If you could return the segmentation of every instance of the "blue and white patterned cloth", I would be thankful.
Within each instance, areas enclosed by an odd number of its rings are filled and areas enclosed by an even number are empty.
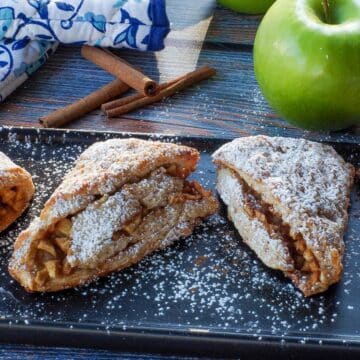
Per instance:
[[[164,40],[169,31],[169,22],[166,14],[165,0],[0,0],[0,102],[4,99],[46,61],[60,43],[80,45],[84,44],[118,48],[123,47],[146,51],[156,51],[164,48]]]

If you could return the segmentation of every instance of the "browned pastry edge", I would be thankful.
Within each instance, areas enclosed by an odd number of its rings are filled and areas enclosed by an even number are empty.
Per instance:
[[[0,223],[0,233],[7,228],[27,209],[34,194],[35,188],[32,179],[31,175],[25,170],[19,166],[13,163],[6,155],[1,153],[0,160],[0,189],[16,187],[16,191],[21,193],[21,197],[19,201],[21,204],[21,206],[17,206],[17,209],[9,208],[6,209],[6,215],[1,216]],[[2,162],[6,162],[6,168],[2,170]]]
[[[321,272],[321,278],[314,282],[310,275],[306,276],[298,270],[294,269],[290,271],[277,264],[269,265],[268,255],[264,254],[260,256],[261,260],[272,268],[282,270],[306,296],[313,295],[325,291],[330,285],[339,281],[342,273],[342,256],[344,249],[342,238],[347,226],[347,210],[350,200],[350,193],[355,173],[354,167],[350,164],[345,163],[335,151],[328,146],[300,140],[279,138],[271,138],[262,136],[239,139],[225,145],[214,154],[214,163],[220,168],[229,169],[242,179],[247,185],[261,196],[266,195],[268,200],[263,202],[273,211],[273,215],[281,219],[283,224],[290,229],[291,236],[294,240],[301,237],[314,260],[318,265]],[[306,154],[311,160],[310,151],[321,153],[334,161],[341,170],[346,178],[342,192],[343,200],[342,208],[346,210],[337,220],[336,226],[339,232],[334,237],[330,230],[325,232],[326,236],[322,234],[316,234],[317,230],[316,217],[309,218],[305,223],[310,234],[314,234],[310,242],[302,236],[300,228],[291,223],[284,222],[282,215],[275,209],[289,212],[288,208],[284,209],[279,197],[273,195],[267,185],[268,178],[272,176],[270,169],[257,167],[256,161],[263,154],[255,149],[257,140],[261,143],[267,154],[279,152],[281,158],[288,148],[296,152],[296,147],[299,143],[301,149],[308,147]],[[269,233],[268,219],[255,216],[258,221],[252,225],[258,229],[267,230],[262,239],[265,244],[273,241],[273,234]],[[246,243],[252,248],[256,247],[252,235],[243,231],[241,221],[235,225]],[[232,221],[246,206],[238,202],[232,206]],[[246,161],[243,154],[235,155],[239,148],[244,149],[248,147],[250,154]],[[285,169],[290,165],[286,163],[278,164]],[[234,165],[237,163],[245,163],[244,168]],[[297,226],[301,223],[301,218],[297,218]],[[251,217],[246,214],[248,221],[252,221]],[[231,197],[227,205],[234,201]],[[326,176],[326,172],[320,176]],[[290,199],[296,202],[296,198]],[[219,195],[223,198],[221,191]]]
[[[181,146],[169,143],[154,142],[133,138],[128,139],[114,139],[96,143],[92,145],[80,155],[74,166],[65,176],[62,182],[45,204],[40,214],[40,220],[48,225],[55,222],[59,219],[68,216],[73,211],[78,212],[71,204],[81,197],[89,197],[88,201],[84,201],[83,208],[92,201],[91,197],[113,192],[124,184],[143,178],[153,170],[167,164],[177,164],[181,172],[178,176],[185,178],[195,170],[200,156],[196,149],[185,146]],[[22,246],[24,240],[36,232],[40,234],[42,230],[41,226],[37,228],[26,229],[18,237],[14,244],[15,250]],[[107,145],[112,150],[118,153],[117,158],[99,158]],[[137,150],[140,154],[135,158],[127,159],[121,152],[129,152]],[[61,208],[69,204],[70,208],[65,213]],[[111,166],[118,163],[120,165],[118,169],[112,170]],[[127,167],[121,167],[122,163],[126,163]]]
[[[24,289],[28,292],[55,292],[87,284],[101,277],[103,277],[113,272],[118,272],[139,262],[145,257],[155,251],[163,249],[182,237],[186,237],[192,234],[194,227],[202,221],[202,218],[197,218],[185,225],[187,226],[182,225],[178,229],[177,237],[174,237],[164,244],[161,241],[151,242],[142,241],[137,252],[128,256],[124,262],[124,258],[117,258],[117,256],[107,260],[106,264],[100,265],[97,269],[93,269],[90,273],[88,269],[84,270],[78,270],[68,277],[61,280],[64,280],[52,287],[44,286],[42,287],[32,283],[32,287],[24,286]],[[25,278],[27,274],[13,273],[10,268],[10,272],[13,277],[22,284],[26,284]],[[216,212],[218,207],[218,203],[215,198],[211,197],[209,207],[212,207],[212,213]],[[131,248],[129,248],[128,253],[132,253]],[[207,217],[212,214],[206,214]],[[81,281],[78,280],[82,277]]]
[[[39,218],[35,219],[26,230],[21,233],[15,243],[15,250],[9,265],[9,272],[27,291],[56,291],[75,286],[118,269],[121,269],[141,260],[144,256],[160,247],[160,243],[148,244],[144,243],[139,249],[139,253],[132,256],[125,262],[121,259],[104,264],[89,274],[88,268],[84,273],[84,279],[79,279],[80,273],[72,278],[71,277],[51,289],[34,286],[31,275],[24,266],[27,250],[32,243],[38,241],[47,233],[48,229],[61,219],[72,215],[83,209],[94,200],[94,196],[117,192],[124,184],[136,182],[145,177],[152,171],[162,166],[175,164],[177,169],[176,176],[185,179],[196,167],[199,157],[198,150],[188,147],[165,143],[145,141],[137,139],[127,139],[125,140],[110,140],[106,142],[94,144],[79,157],[74,168],[65,176],[64,180],[46,203]],[[179,230],[177,238],[190,234],[194,226],[201,218],[206,217],[216,212],[218,204],[216,199],[210,196],[208,200],[208,212],[196,219],[193,219]],[[86,198],[84,202],[79,205],[78,198]]]

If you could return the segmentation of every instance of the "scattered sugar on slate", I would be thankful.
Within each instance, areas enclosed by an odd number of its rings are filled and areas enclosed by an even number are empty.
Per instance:
[[[354,317],[360,311],[357,299],[360,277],[360,249],[356,241],[358,237],[354,225],[360,223],[359,193],[353,192],[353,206],[350,216],[350,228],[346,238],[345,269],[342,282],[323,295],[306,299],[279,273],[265,268],[249,249],[241,243],[233,228],[227,221],[223,211],[206,222],[190,237],[165,250],[150,255],[138,265],[82,287],[54,294],[28,294],[8,275],[6,267],[15,237],[39,212],[44,202],[60,182],[63,176],[86,146],[67,143],[66,133],[59,141],[54,138],[48,140],[39,131],[38,138],[19,141],[14,133],[10,133],[7,140],[2,142],[0,149],[33,174],[36,187],[36,197],[30,210],[0,238],[0,319],[13,323],[30,324],[38,321],[67,322],[70,328],[75,328],[77,323],[97,323],[101,329],[109,331],[116,328],[125,330],[132,327],[157,325],[182,329],[196,328],[253,334],[259,341],[268,334],[277,334],[283,338],[287,334],[302,333],[301,342],[306,343],[310,333],[320,334],[341,329],[341,323]],[[213,170],[209,170],[209,154],[203,154],[203,159],[196,176],[204,185],[213,187],[214,179]],[[358,331],[353,329],[344,329],[344,333]],[[99,135],[98,140],[105,139]]]

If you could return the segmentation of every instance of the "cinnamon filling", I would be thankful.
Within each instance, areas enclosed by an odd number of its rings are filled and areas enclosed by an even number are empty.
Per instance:
[[[276,214],[273,206],[263,201],[261,195],[253,189],[236,173],[232,171],[233,175],[237,178],[243,190],[244,198],[244,209],[250,218],[256,218],[263,224],[269,234],[270,235],[275,234],[281,237],[285,245],[288,249],[294,263],[295,271],[287,274],[296,281],[300,280],[300,278],[304,276],[307,278],[307,282],[310,286],[322,279],[322,276],[318,262],[313,253],[307,246],[301,234],[296,234],[295,238],[290,235],[290,228],[288,224],[284,223],[280,216]]]
[[[72,237],[71,234],[74,223],[73,216],[68,218],[62,219],[51,229],[47,233],[38,243],[35,253],[32,257],[34,259],[32,269],[36,272],[35,281],[39,287],[52,279],[56,279],[65,276],[69,275],[77,268],[71,266],[67,259],[68,255],[71,255],[72,250],[70,246]],[[182,203],[189,200],[196,201],[211,196],[211,191],[206,191],[195,181],[190,182],[183,179],[175,164],[165,167],[164,172],[168,178],[173,178],[176,183],[181,185],[180,191],[165,193],[166,200],[160,204],[156,200],[158,194],[154,193],[147,197],[142,198],[140,208],[126,221],[121,224],[121,228],[114,232],[112,237],[112,241],[119,242],[117,247],[118,251],[122,251],[133,245],[138,241],[138,237],[132,236],[142,224],[145,218],[154,211],[167,205]],[[100,206],[108,201],[110,195],[105,195],[96,201],[96,206]],[[124,189],[128,189],[135,191],[129,183],[120,188],[116,193]]]
[[[23,193],[16,187],[7,187],[0,189],[0,216],[4,216],[9,212],[17,212],[21,210],[23,206]]]

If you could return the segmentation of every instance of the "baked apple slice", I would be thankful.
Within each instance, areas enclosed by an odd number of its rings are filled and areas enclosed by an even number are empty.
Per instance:
[[[39,217],[32,222],[27,230],[21,233],[15,244],[15,248],[9,267],[10,274],[28,291],[55,291],[76,286],[112,272],[129,266],[139,261],[148,254],[169,245],[179,238],[190,235],[197,224],[203,219],[217,211],[218,201],[197,182],[185,180],[195,170],[199,157],[198,151],[188,147],[172,144],[132,139],[114,139],[94,144],[81,155],[75,166],[65,177],[62,183],[47,202]]]

